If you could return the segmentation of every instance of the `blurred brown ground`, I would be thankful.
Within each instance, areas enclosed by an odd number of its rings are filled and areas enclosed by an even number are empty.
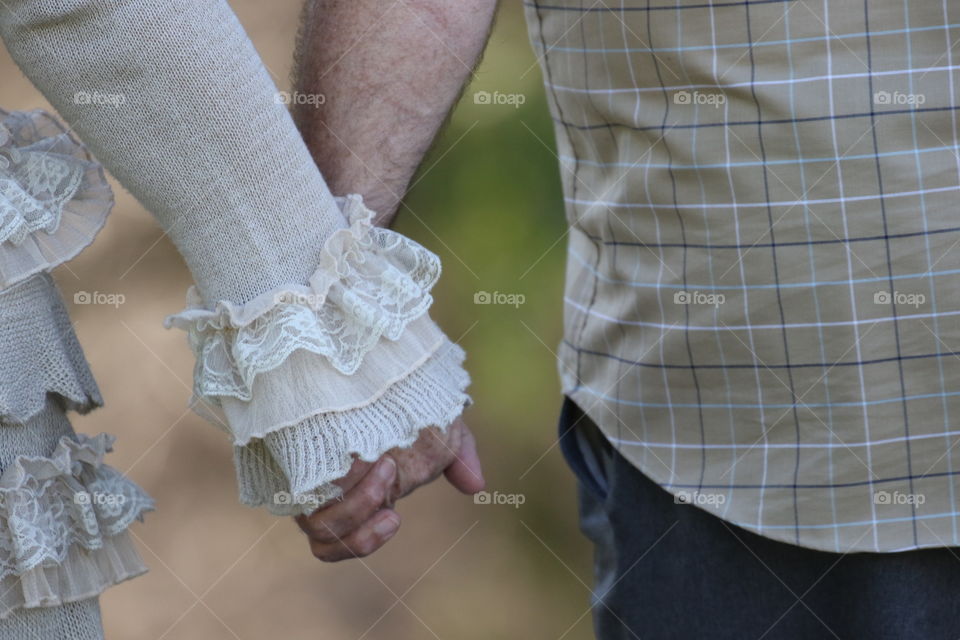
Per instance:
[[[553,443],[560,399],[552,351],[560,337],[563,215],[548,116],[543,101],[540,74],[528,45],[519,2],[507,2],[503,9],[483,66],[435,156],[436,163],[410,198],[416,216],[407,215],[398,227],[442,256],[446,274],[436,290],[435,318],[467,348],[476,405],[466,416],[479,438],[491,490],[525,495],[522,507],[475,505],[441,481],[400,503],[404,523],[398,535],[374,558],[330,566],[314,560],[294,523],[238,505],[228,442],[223,434],[187,411],[193,360],[182,334],[161,328],[162,317],[181,308],[190,277],[175,250],[143,208],[114,182],[118,203],[107,226],[90,250],[55,273],[106,401],[106,408],[73,420],[78,431],[114,433],[119,438],[110,462],[148,490],[158,500],[158,510],[133,528],[150,573],[106,592],[102,600],[108,639],[343,639],[398,640],[428,638],[460,640],[590,638],[588,548],[576,529],[574,487]],[[233,0],[233,5],[281,89],[286,89],[300,2]],[[0,49],[0,106],[6,109],[50,108]],[[475,105],[470,97],[474,89],[522,92],[528,99],[522,110]],[[519,308],[473,305],[478,290],[524,292],[528,302]],[[73,305],[76,291],[122,293],[127,300],[119,307]]]

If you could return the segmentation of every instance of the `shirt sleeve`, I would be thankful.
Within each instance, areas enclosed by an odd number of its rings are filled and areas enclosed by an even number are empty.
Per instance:
[[[424,426],[447,426],[468,401],[462,351],[429,318],[430,290],[441,273],[438,257],[411,240],[372,225],[372,215],[359,197],[334,198],[315,166],[267,71],[229,6],[223,0],[132,0],[120,3],[89,0],[9,0],[0,7],[0,31],[14,59],[106,167],[154,215],[183,256],[195,279],[186,310],[168,319],[168,325],[185,329],[196,356],[195,402],[229,434],[235,448],[242,501],[283,514],[310,511],[339,492],[331,482],[345,475],[355,457],[371,460],[393,447],[411,444]]]

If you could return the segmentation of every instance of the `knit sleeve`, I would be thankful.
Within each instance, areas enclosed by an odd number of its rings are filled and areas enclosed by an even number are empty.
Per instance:
[[[430,289],[441,272],[436,256],[410,240],[370,225],[370,215],[357,196],[338,201],[329,191],[280,99],[276,88],[237,19],[223,0],[130,0],[120,3],[91,0],[8,0],[0,5],[0,29],[13,58],[118,180],[152,212],[185,259],[195,280],[186,311],[171,318],[168,324],[186,329],[197,358],[194,380],[197,401],[229,434],[236,449],[244,501],[287,514],[298,500],[306,510],[337,491],[331,482],[346,474],[354,457],[370,458],[413,441],[422,426],[445,427],[466,403],[462,354],[429,318]]]
[[[68,409],[85,412],[101,405],[100,395],[51,276],[42,272],[0,292],[0,440],[0,631],[26,619],[18,614],[25,609],[48,608],[92,598],[109,587],[146,571],[129,535],[128,527],[154,506],[152,500],[137,485],[102,461],[114,441],[106,433],[92,438],[74,432],[66,415]],[[55,623],[63,613],[27,616],[38,623]]]
[[[86,640],[102,640],[98,595],[111,586],[147,571],[128,534],[128,526],[153,507],[153,501],[133,482],[102,462],[114,440],[105,434],[92,438],[74,432],[66,415],[68,409],[86,413],[103,403],[58,291],[48,271],[78,254],[94,240],[112,206],[113,197],[102,168],[58,120],[43,112],[0,112],[0,380],[0,637],[23,637],[29,631],[42,637],[68,637]]]

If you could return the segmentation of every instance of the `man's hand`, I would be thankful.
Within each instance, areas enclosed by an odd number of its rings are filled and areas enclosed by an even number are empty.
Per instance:
[[[320,96],[325,99],[307,106],[298,103],[292,112],[306,143],[334,194],[361,193],[367,206],[378,213],[376,224],[387,227],[419,166],[478,61],[489,35],[497,0],[404,0],[386,3],[379,0],[306,0],[294,74],[294,89],[302,94]],[[297,521],[309,537],[314,555],[327,562],[368,555],[385,544],[397,532],[401,520],[392,507],[395,501],[443,474],[454,487],[467,494],[480,492],[484,485],[473,435],[459,418],[443,433],[436,429],[424,430],[411,448],[391,450],[374,464],[356,461],[348,475],[337,483],[344,489],[344,498]]]
[[[392,508],[395,501],[407,495],[417,488],[431,482],[443,474],[451,485],[466,494],[475,494],[485,487],[474,437],[464,422],[459,418],[444,432],[435,428],[424,429],[415,443],[410,448],[390,450],[375,463],[356,460],[347,476],[336,482],[344,491],[344,497],[308,516],[299,516],[296,520],[309,539],[312,552],[319,559],[330,562],[369,555],[384,545],[399,529],[400,517]]]

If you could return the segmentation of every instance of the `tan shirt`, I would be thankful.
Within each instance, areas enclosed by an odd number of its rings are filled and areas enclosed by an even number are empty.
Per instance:
[[[956,84],[960,53],[950,48],[960,35],[960,5],[954,2],[754,0],[748,3],[695,0],[541,0],[526,3],[532,41],[541,60],[558,138],[570,230],[564,337],[559,359],[564,388],[634,465],[678,497],[759,534],[806,547],[840,551],[887,551],[958,544],[957,474],[960,470],[960,228]]]

